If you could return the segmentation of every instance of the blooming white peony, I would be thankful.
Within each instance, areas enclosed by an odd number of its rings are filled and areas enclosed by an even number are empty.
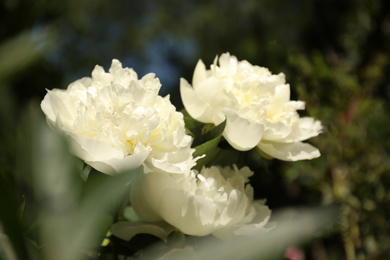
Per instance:
[[[264,205],[264,201],[253,201],[253,188],[248,182],[248,178],[254,173],[247,167],[239,169],[234,165],[233,169],[229,167],[223,168],[217,167],[203,168],[200,173],[192,172],[185,174],[166,174],[157,172],[143,173],[138,175],[132,183],[130,199],[132,206],[139,216],[145,220],[153,222],[164,221],[179,229],[185,234],[197,236],[203,236],[211,234],[223,239],[235,235],[248,235],[253,232],[267,230],[266,225],[270,217],[271,212],[268,207]]]
[[[100,171],[107,174],[112,174],[137,167],[144,163],[150,170],[157,169],[169,172],[187,172],[196,164],[192,156],[193,150],[190,146],[192,140],[190,136],[185,134],[183,115],[175,110],[168,97],[164,98],[158,95],[161,84],[154,74],[147,74],[139,80],[135,70],[128,68],[123,68],[119,61],[114,59],[107,74],[101,66],[96,66],[92,72],[92,78],[88,77],[77,80],[69,85],[67,90],[54,89],[48,92],[41,103],[41,107],[46,116],[49,123],[70,137],[73,152],[91,166]]]
[[[322,129],[321,123],[310,117],[300,117],[296,110],[304,109],[304,101],[290,101],[290,87],[285,82],[285,77],[283,73],[276,75],[272,74],[267,68],[252,65],[245,60],[239,62],[235,56],[226,53],[221,55],[218,67],[216,58],[210,70],[206,70],[204,63],[200,59],[197,64],[193,76],[192,87],[186,80],[182,79],[180,88],[182,100],[187,111],[192,117],[202,122],[218,124],[227,120],[224,136],[229,143],[237,150],[244,151],[257,147],[262,151],[272,157],[288,161],[292,161],[315,158],[320,156],[319,150],[309,144],[300,142],[307,139],[318,135]]]

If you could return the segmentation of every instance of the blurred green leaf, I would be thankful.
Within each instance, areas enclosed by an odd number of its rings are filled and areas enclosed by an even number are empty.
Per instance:
[[[35,61],[40,58],[54,46],[56,39],[56,37],[53,29],[49,27],[43,27],[45,28],[35,29],[22,33],[15,37],[4,42],[0,46],[0,82],[32,64]]]
[[[337,222],[339,217],[338,209],[334,207],[322,207],[310,209],[283,209],[278,212],[273,213],[273,221],[277,221],[277,226],[273,229],[267,232],[260,232],[248,237],[238,236],[229,238],[225,241],[219,241],[212,237],[206,237],[201,240],[197,241],[195,250],[196,254],[188,254],[186,260],[212,259],[216,260],[221,259],[263,259],[267,260],[272,259],[281,259],[286,249],[292,245],[299,245],[319,236],[323,236],[331,231]],[[154,259],[155,256],[154,252],[150,252],[140,259]],[[173,260],[183,259],[183,254],[169,259]]]
[[[109,176],[98,173],[91,173],[86,183],[82,182],[83,163],[69,154],[66,140],[63,136],[49,128],[47,124],[40,118],[36,118],[35,123],[35,135],[33,149],[34,159],[35,191],[39,199],[42,213],[40,226],[44,255],[49,259],[83,259],[81,252],[87,248],[100,245],[113,220],[114,213],[118,210],[121,203],[128,198],[129,185],[133,177],[142,170],[138,169],[113,176]]]
[[[28,259],[28,255],[27,253],[23,235],[22,227],[20,224],[20,219],[18,215],[18,205],[16,205],[17,200],[14,195],[12,190],[12,186],[8,180],[4,176],[0,175],[0,189],[1,193],[0,200],[0,221],[3,226],[4,231],[6,235],[7,235],[15,253],[16,253],[19,259]]]

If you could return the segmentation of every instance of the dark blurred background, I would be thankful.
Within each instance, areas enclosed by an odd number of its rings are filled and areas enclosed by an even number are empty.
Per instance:
[[[0,53],[1,177],[9,183],[18,202],[29,192],[28,177],[30,155],[25,149],[32,142],[26,122],[26,111],[38,110],[47,89],[63,88],[76,79],[89,75],[96,64],[102,65],[107,71],[113,58],[117,58],[127,67],[133,67],[140,77],[152,71],[162,81],[161,95],[170,94],[172,103],[182,109],[179,93],[179,81],[181,76],[190,81],[197,61],[201,58],[208,67],[217,55],[229,52],[240,60],[247,60],[253,64],[267,67],[274,73],[284,72],[291,86],[292,98],[306,101],[306,110],[301,113],[321,120],[324,126],[324,133],[308,142],[319,148],[322,154],[321,159],[292,163],[265,160],[248,153],[248,162],[256,174],[252,181],[257,197],[266,197],[271,209],[338,204],[341,209],[339,225],[331,235],[319,237],[303,248],[307,259],[388,259],[390,240],[390,119],[388,114],[390,94],[390,1],[358,0],[283,0],[265,1],[201,0],[176,1],[138,0],[126,1],[76,0],[62,1],[40,0],[3,0],[0,4]]]

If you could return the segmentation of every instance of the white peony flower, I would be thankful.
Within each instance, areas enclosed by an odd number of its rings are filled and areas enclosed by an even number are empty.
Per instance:
[[[307,139],[318,135],[322,129],[321,123],[310,117],[300,117],[296,110],[304,109],[304,101],[290,101],[290,87],[285,82],[285,77],[283,73],[276,75],[272,74],[267,68],[252,65],[246,61],[238,61],[236,57],[226,53],[221,55],[218,67],[216,58],[210,70],[206,70],[204,63],[200,59],[197,64],[193,76],[192,87],[186,80],[182,79],[180,88],[182,100],[187,111],[192,117],[202,122],[218,124],[227,119],[227,123],[224,132],[224,137],[236,150],[245,151],[257,147],[262,151],[272,157],[288,161],[292,161],[315,158],[320,156],[319,150],[309,144],[300,142]]]
[[[213,166],[209,168],[203,168],[200,173],[192,172],[185,174],[166,174],[157,172],[143,173],[138,175],[132,185],[130,199],[132,206],[139,216],[146,221],[157,222],[162,220],[181,230],[185,234],[199,236],[211,234],[223,239],[235,235],[248,235],[254,232],[268,229],[266,225],[270,217],[271,212],[268,207],[264,205],[264,201],[253,201],[253,188],[248,182],[248,177],[254,174],[247,166],[239,170],[236,166],[223,168]]]
[[[101,66],[96,66],[92,72],[92,78],[88,77],[77,80],[69,85],[67,90],[54,89],[48,92],[41,103],[41,107],[46,116],[49,123],[70,137],[73,152],[91,166],[100,171],[107,174],[112,174],[140,166],[143,162],[151,171],[155,168],[169,172],[187,172],[196,164],[192,156],[193,150],[190,146],[192,140],[190,136],[185,134],[183,115],[175,110],[168,97],[164,98],[158,95],[161,84],[154,74],[147,74],[139,80],[135,70],[128,68],[123,68],[119,61],[114,59],[107,74]]]

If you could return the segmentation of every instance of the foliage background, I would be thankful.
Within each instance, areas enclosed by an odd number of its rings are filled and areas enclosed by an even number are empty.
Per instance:
[[[390,239],[390,121],[388,117],[390,93],[390,1],[368,0],[283,0],[268,1],[244,0],[174,1],[141,0],[125,1],[77,0],[61,1],[39,0],[5,0],[0,3],[0,98],[1,131],[0,214],[3,227],[13,244],[25,245],[18,238],[26,236],[36,242],[33,225],[42,203],[34,185],[34,152],[35,132],[34,124],[43,118],[38,104],[45,94],[45,89],[66,88],[69,83],[83,76],[88,76],[97,63],[108,69],[113,57],[119,59],[125,66],[134,68],[140,76],[153,71],[162,82],[161,96],[170,93],[172,102],[180,109],[179,78],[191,79],[196,62],[200,58],[207,64],[211,64],[216,55],[228,51],[240,60],[246,59],[253,64],[267,67],[274,73],[284,72],[292,91],[292,98],[306,101],[306,109],[302,114],[321,119],[325,133],[309,141],[319,148],[322,154],[321,158],[310,161],[293,163],[263,160],[248,152],[245,162],[257,173],[252,180],[258,198],[266,197],[271,209],[338,204],[341,210],[338,227],[331,235],[318,237],[302,247],[307,259],[388,259]],[[17,209],[23,212],[20,222]]]

